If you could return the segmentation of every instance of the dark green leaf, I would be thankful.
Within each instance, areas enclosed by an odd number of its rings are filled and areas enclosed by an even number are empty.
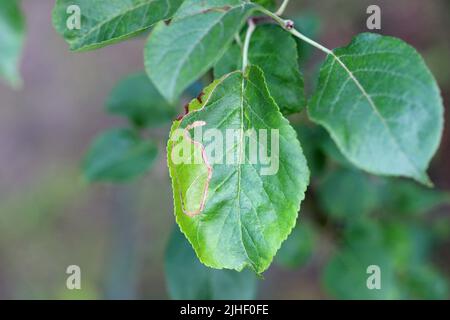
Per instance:
[[[260,5],[267,8],[268,9],[272,10],[276,8],[276,0],[252,0],[252,2]]]
[[[450,204],[450,193],[431,189],[423,187],[412,182],[391,179],[386,184],[383,190],[383,195],[384,211],[399,214],[403,214],[418,215],[427,213],[433,209],[442,205]]]
[[[411,47],[399,39],[371,34],[363,34],[356,37],[349,46],[334,51],[339,60],[330,55],[321,70],[318,89],[309,106],[310,117],[328,130],[342,152],[354,165],[375,174],[411,177],[425,184],[430,184],[426,169],[440,142],[443,125],[443,107],[438,86],[419,54]]]
[[[145,73],[138,73],[130,76],[121,81],[111,93],[106,105],[108,112],[128,117],[132,123],[139,127],[143,127],[156,126],[168,123],[175,117],[176,113],[175,108],[165,100],[149,79]]]
[[[84,174],[89,182],[100,181],[119,182],[131,180],[147,171],[155,159],[157,154],[157,149],[154,143],[150,141],[141,139],[136,132],[128,129],[112,129],[98,136],[93,142],[87,153],[83,163],[83,168]]]
[[[145,50],[145,59],[146,71],[158,89],[168,101],[175,101],[188,86],[214,65],[227,49],[235,34],[240,30],[246,19],[250,16],[254,9],[254,5],[247,4],[224,8],[217,10],[212,10],[202,13],[188,16],[175,20],[169,25],[162,23],[157,25],[150,37]]]
[[[19,64],[25,36],[25,22],[17,0],[0,0],[0,77],[4,78],[9,83],[14,87],[20,86],[22,82],[19,69]]]
[[[219,78],[231,72],[242,69],[242,49],[237,43],[233,43],[217,63],[214,67],[214,77]],[[249,50],[249,55],[251,54],[250,47]]]
[[[238,272],[231,270],[217,270],[205,267],[198,259],[187,240],[176,226],[172,233],[166,253],[165,264],[165,273],[169,294],[172,299],[179,299],[198,300],[209,299],[214,300],[223,299],[227,300],[242,299],[254,299],[256,295],[257,280],[255,275],[249,270]]]
[[[244,3],[244,0],[185,0],[176,13],[174,19],[178,19],[197,14],[211,10],[215,10],[218,11],[223,10],[231,6],[231,7],[239,5]]]
[[[300,111],[305,107],[306,103],[303,78],[299,69],[296,43],[292,36],[278,26],[272,25],[265,25],[257,27],[252,37],[249,49],[249,62],[258,66],[263,70],[267,83],[270,92],[280,108],[283,114],[287,115]],[[216,79],[230,72],[240,69],[242,64],[242,57],[240,48],[237,44],[233,44],[218,63],[215,65],[214,72]]]
[[[125,1],[119,0],[57,0],[53,12],[53,24],[58,33],[63,36],[70,46],[70,50],[89,50],[94,49],[126,39],[139,33],[147,29],[159,21],[171,18],[180,5],[182,4],[183,0],[129,0]],[[67,20],[71,17],[71,13],[67,13],[67,9],[72,5],[76,5],[80,8],[81,14],[81,28],[70,30],[67,25]]]
[[[245,267],[249,267],[260,273],[267,269],[280,246],[290,233],[295,224],[300,205],[309,181],[309,171],[295,132],[281,113],[268,92],[262,72],[259,68],[251,66],[244,75],[241,71],[229,74],[216,81],[205,90],[201,103],[195,99],[189,106],[190,113],[173,125],[168,147],[169,170],[171,174],[177,222],[190,241],[200,259],[205,265],[213,267],[241,270]],[[215,139],[207,147],[222,148],[222,154],[238,155],[238,160],[230,164],[215,162],[209,164],[203,155],[202,146],[185,137],[194,124],[201,125],[203,133],[209,129],[219,130],[224,138],[227,130],[256,130],[261,138],[261,130],[266,130],[268,135],[278,132],[279,150],[274,149],[270,142],[265,151],[272,155],[272,171],[260,161],[250,162],[246,151],[244,159],[243,150],[249,150],[249,142],[255,139],[244,138],[242,131],[237,143],[229,144],[226,151]],[[187,158],[200,157],[204,160],[194,164],[179,162],[175,163],[173,159],[182,149],[188,147]]]

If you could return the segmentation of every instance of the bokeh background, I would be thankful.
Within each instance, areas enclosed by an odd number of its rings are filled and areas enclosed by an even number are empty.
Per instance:
[[[105,113],[104,104],[109,93],[119,80],[130,73],[142,70],[145,36],[91,52],[71,54],[64,41],[51,27],[52,0],[23,0],[22,5],[27,21],[27,39],[21,67],[25,86],[17,92],[0,83],[0,299],[125,298],[163,299],[168,297],[164,277],[164,251],[173,226],[172,197],[164,155],[160,155],[154,168],[145,176],[130,184],[122,185],[88,185],[81,178],[80,162],[92,138],[98,133],[110,127],[123,125],[125,121]],[[353,35],[366,31],[366,8],[371,4],[378,4],[382,9],[382,33],[399,37],[416,47],[423,56],[438,80],[447,108],[450,102],[450,0],[403,0],[391,1],[307,0],[291,2],[287,13],[292,16],[307,13],[320,21],[319,40],[325,45],[333,48],[347,44]],[[264,275],[264,280],[259,281],[258,298],[280,299],[328,298],[319,276],[333,248],[331,237],[322,233],[310,262],[297,270],[287,270],[274,265]],[[450,122],[446,111],[446,128],[440,149],[432,164],[430,174],[438,189],[450,190]],[[450,240],[433,248],[432,259],[444,275],[450,277]],[[82,291],[68,291],[65,286],[67,265],[78,264],[82,271]],[[163,151],[169,127],[165,126],[151,133],[158,137]],[[323,54],[314,56],[307,70],[313,73]],[[449,206],[435,209],[439,215],[450,215]]]

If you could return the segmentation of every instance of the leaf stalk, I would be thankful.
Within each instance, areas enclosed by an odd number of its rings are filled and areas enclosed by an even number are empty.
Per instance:
[[[275,14],[278,16],[282,16],[286,9],[289,3],[289,0],[284,0],[280,7],[279,8],[276,12]]]
[[[276,13],[274,13],[268,10],[261,6],[260,7],[259,5],[258,10],[265,14],[269,16],[274,20],[284,29],[296,37],[313,46],[327,54],[335,56],[332,50],[329,49],[320,44],[306,36],[294,28],[294,24],[293,24],[292,20],[286,20],[282,18]]]
[[[243,57],[242,70],[244,73],[248,65],[248,55],[251,37],[255,29],[255,24],[252,19],[249,19],[248,22],[248,27],[245,38],[243,49]]]

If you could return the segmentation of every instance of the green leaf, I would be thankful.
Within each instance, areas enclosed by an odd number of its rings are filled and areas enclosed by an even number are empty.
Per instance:
[[[339,60],[330,55],[321,70],[318,89],[309,106],[309,112],[311,119],[322,125],[328,130],[342,152],[354,165],[374,174],[411,177],[427,185],[431,184],[426,172],[430,160],[436,151],[441,138],[443,125],[443,107],[438,86],[432,75],[419,54],[410,46],[398,39],[372,34],[361,34],[355,38],[349,46],[334,51]]]
[[[112,129],[98,136],[93,142],[87,153],[83,163],[83,170],[85,176],[89,182],[97,181],[120,182],[130,180],[147,171],[156,158],[157,152],[157,147],[150,141],[141,139],[135,131],[127,129]]]
[[[327,132],[325,130],[325,134],[322,140],[319,147],[326,156],[331,160],[337,164],[343,167],[350,169],[355,169],[355,166],[344,156],[336,145],[336,144]]]
[[[309,172],[299,143],[294,130],[282,115],[268,92],[262,72],[257,66],[251,66],[244,75],[241,71],[231,73],[216,81],[206,89],[201,101],[195,100],[189,105],[189,113],[173,125],[168,145],[168,162],[173,188],[176,218],[181,229],[191,243],[200,259],[205,265],[215,268],[223,268],[241,270],[245,267],[250,267],[259,274],[267,269],[280,246],[290,233],[295,224],[300,205],[309,181]],[[197,140],[193,142],[190,138],[186,138],[192,127],[201,125],[203,133],[210,129],[218,130],[222,137],[226,137],[226,130],[241,130],[246,133],[253,128],[261,138],[261,130],[267,130],[266,134],[270,136],[277,131],[280,139],[270,138],[266,141],[279,141],[279,151],[270,143],[264,148],[260,143],[258,149],[272,157],[273,172],[266,171],[269,165],[265,165],[259,161],[250,161],[253,155],[247,155],[250,145],[249,141],[255,141],[239,131],[237,141],[223,138],[221,144],[218,139],[214,139],[205,146]],[[234,163],[223,161],[218,157],[213,163],[211,155],[220,153],[234,158]],[[182,151],[185,162],[173,161]],[[192,159],[201,159],[193,163]]]
[[[204,13],[188,16],[175,20],[169,25],[161,23],[156,26],[150,37],[145,50],[145,64],[147,73],[159,90],[168,101],[175,101],[188,86],[207,71],[226,51],[234,36],[241,28],[246,19],[251,15],[255,7],[250,3],[237,6],[210,10]]]
[[[284,115],[287,115],[301,111],[306,105],[306,100],[304,90],[304,82],[299,68],[296,43],[292,36],[278,26],[272,25],[258,26],[252,36],[249,49],[249,62],[260,67],[263,71],[266,79],[269,90]],[[214,67],[214,76],[218,78],[230,72],[241,69],[242,61],[242,56],[240,48],[237,44],[233,44],[230,48]]]
[[[20,59],[25,37],[25,23],[24,18],[20,9],[18,1],[14,0],[0,0],[0,77],[4,78],[8,83],[15,87],[21,86],[22,80],[20,75],[19,66]]]
[[[319,184],[317,190],[319,200],[319,204],[324,212],[335,219],[352,220],[365,216],[372,212],[378,206],[380,195],[380,183],[372,177],[358,171],[349,169],[339,169],[328,174]]]
[[[169,294],[172,299],[193,300],[203,300],[207,299],[216,300],[252,299],[256,298],[257,280],[255,274],[248,270],[242,272],[238,272],[231,270],[217,270],[206,267],[198,261],[198,259],[185,237],[180,231],[178,227],[175,227],[171,236],[166,253],[165,264],[165,274]]]
[[[156,126],[170,122],[176,116],[176,109],[164,99],[145,73],[138,73],[129,76],[121,81],[112,91],[106,105],[107,111],[111,113],[128,117],[133,124],[141,128],[145,127]]]
[[[276,8],[276,0],[252,0],[252,2],[260,5],[268,9],[272,10]]]
[[[101,0],[57,0],[53,12],[53,24],[58,33],[63,36],[69,45],[71,50],[77,51],[82,50],[90,50],[121,41],[137,34],[149,28],[156,23],[162,20],[170,19],[182,3],[182,0],[111,0],[107,1]],[[81,28],[70,30],[67,25],[68,19],[73,18],[73,12],[67,13],[68,7],[76,5],[80,8],[81,18]]]
[[[312,255],[315,245],[315,231],[312,226],[305,222],[301,222],[296,228],[294,228],[291,234],[286,241],[285,241],[277,254],[276,259],[276,263],[284,267],[293,269],[301,266],[307,262]]]
[[[173,19],[179,19],[201,13],[206,12],[210,10],[222,10],[228,7],[232,6],[236,6],[244,3],[244,1],[242,0],[185,0],[176,13]]]
[[[221,77],[231,72],[242,69],[242,52],[241,47],[237,43],[233,43],[225,53],[215,65],[213,72],[216,79]],[[249,57],[252,51],[252,40],[249,47]],[[258,28],[254,31],[259,30]],[[249,59],[250,61],[250,56]]]

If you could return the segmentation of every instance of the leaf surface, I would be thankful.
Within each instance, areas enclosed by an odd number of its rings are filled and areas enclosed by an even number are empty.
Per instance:
[[[211,68],[224,53],[235,35],[241,28],[246,19],[250,16],[254,9],[254,5],[248,3],[232,7],[222,8],[215,10],[210,10],[203,13],[191,15],[175,20],[169,25],[161,23],[156,26],[150,37],[145,50],[145,64],[147,73],[159,90],[168,101],[175,101],[186,88]]]
[[[355,38],[349,46],[333,51],[339,59],[329,56],[322,68],[317,92],[309,105],[309,114],[311,119],[324,126],[329,132],[344,155],[356,166],[374,174],[411,177],[425,184],[431,184],[426,172],[427,167],[439,144],[441,138],[443,125],[443,107],[439,89],[431,73],[418,53],[410,46],[398,39],[374,34],[361,34]]]
[[[223,268],[241,270],[248,266],[258,273],[263,272],[270,264],[276,252],[294,227],[299,209],[309,180],[309,172],[295,131],[281,114],[267,89],[262,72],[258,67],[251,66],[244,75],[241,71],[231,73],[216,81],[205,90],[201,103],[195,99],[189,106],[190,113],[173,125],[168,145],[168,161],[174,195],[175,213],[178,224],[194,248],[199,258],[205,265],[215,268]],[[201,130],[215,129],[225,138],[227,130],[236,130],[239,134],[236,140],[224,138],[221,144],[217,139],[205,140],[203,144],[188,135],[195,124],[202,124]],[[278,170],[270,171],[269,166],[260,161],[252,161],[249,141],[255,141],[254,137],[243,135],[252,129],[259,133],[258,150],[273,158],[271,165],[274,169],[278,158]],[[272,141],[271,132],[279,132],[279,147],[277,151],[270,142],[262,148],[261,129],[266,131],[265,136],[269,135],[267,141]],[[190,148],[186,153],[193,158],[198,157],[201,161],[194,163],[187,161],[183,163],[173,160],[187,144]],[[205,152],[208,150],[223,150],[224,159],[234,159],[234,163],[220,160],[215,152]],[[207,156],[201,156],[203,150]],[[211,155],[215,157],[213,162]]]
[[[182,0],[110,0],[106,1],[102,0],[57,0],[53,12],[53,24],[58,33],[63,36],[69,45],[71,50],[77,51],[94,49],[126,39],[149,28],[154,24],[162,20],[170,19],[182,3]],[[70,30],[67,25],[67,21],[71,18],[73,11],[67,11],[69,7],[74,5],[78,6],[81,14],[81,28]]]
[[[275,9],[276,5],[276,1],[274,0],[252,0],[252,2],[258,4],[271,10]]]

